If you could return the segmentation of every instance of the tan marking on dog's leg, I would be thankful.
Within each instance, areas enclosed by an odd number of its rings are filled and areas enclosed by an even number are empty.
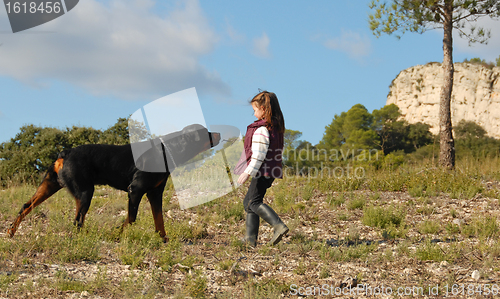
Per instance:
[[[159,187],[162,183],[164,183],[166,179],[163,179],[159,181],[155,186],[155,188]]]
[[[165,232],[163,215],[161,211],[158,212],[157,210],[152,208],[153,217],[155,225],[155,231],[158,232],[159,232],[160,236],[165,240],[163,241],[168,242],[168,237],[166,236],[166,232]]]
[[[164,221],[162,211],[162,197],[164,185],[160,189],[154,190],[147,194],[150,204],[155,225],[155,231],[159,233],[159,235],[163,238],[165,243],[168,242],[169,239],[166,234],[164,225]]]
[[[81,208],[81,200],[77,198],[75,198],[76,209],[75,214],[75,218],[73,223],[74,225],[78,225],[79,221],[79,216]]]

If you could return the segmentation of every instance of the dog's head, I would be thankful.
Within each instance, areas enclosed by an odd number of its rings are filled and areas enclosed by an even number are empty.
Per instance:
[[[160,137],[164,146],[168,163],[169,169],[172,169],[172,163],[174,167],[176,167],[187,162],[199,154],[209,149],[218,145],[221,139],[220,133],[210,132],[203,126],[198,124],[194,124],[185,127],[182,131]]]
[[[181,132],[182,132],[179,136],[179,143],[183,146],[177,149],[179,153],[186,151],[190,152],[192,154],[196,155],[202,152],[218,145],[221,138],[220,133],[210,132],[204,127],[198,124],[194,124],[185,127]]]

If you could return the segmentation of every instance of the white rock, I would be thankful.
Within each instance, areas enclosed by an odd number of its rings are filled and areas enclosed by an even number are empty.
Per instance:
[[[451,105],[452,123],[455,124],[462,120],[474,121],[483,127],[491,137],[500,138],[500,66],[489,69],[479,64],[461,63],[455,63],[454,82]],[[440,94],[443,83],[443,71],[440,63],[430,63],[426,65],[418,65],[402,71],[392,82],[386,104],[396,104],[400,109],[402,116],[410,123],[422,122],[431,125],[430,131],[434,134],[439,133],[439,104]]]
[[[479,280],[480,278],[480,272],[478,270],[474,270],[471,275],[471,277],[475,280]]]

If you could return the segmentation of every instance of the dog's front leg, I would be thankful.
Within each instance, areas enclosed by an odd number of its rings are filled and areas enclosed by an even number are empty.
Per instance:
[[[123,227],[134,222],[135,222],[138,213],[138,209],[143,196],[145,193],[142,189],[137,187],[133,182],[128,188],[128,196],[129,200],[128,203],[128,215],[123,225]]]
[[[75,198],[76,202],[76,213],[74,223],[74,225],[78,226],[78,229],[82,227],[84,223],[86,214],[87,213],[90,206],[94,191],[94,187],[93,185],[89,187],[82,191],[76,192],[73,194]]]
[[[151,206],[154,221],[155,225],[155,231],[159,233],[159,234],[163,239],[166,244],[169,239],[166,234],[164,226],[164,221],[162,211],[162,198],[163,192],[165,185],[166,179],[160,186],[146,193]]]

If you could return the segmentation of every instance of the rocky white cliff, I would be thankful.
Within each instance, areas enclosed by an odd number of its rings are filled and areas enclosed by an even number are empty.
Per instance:
[[[500,67],[488,68],[479,64],[461,63],[455,63],[455,70],[451,107],[452,125],[463,119],[477,122],[487,131],[489,136],[500,138]],[[392,82],[386,104],[394,103],[398,106],[403,117],[410,123],[422,122],[430,125],[432,134],[437,134],[439,130],[439,102],[443,76],[443,71],[440,63],[431,63],[424,65],[418,65],[402,71]]]

